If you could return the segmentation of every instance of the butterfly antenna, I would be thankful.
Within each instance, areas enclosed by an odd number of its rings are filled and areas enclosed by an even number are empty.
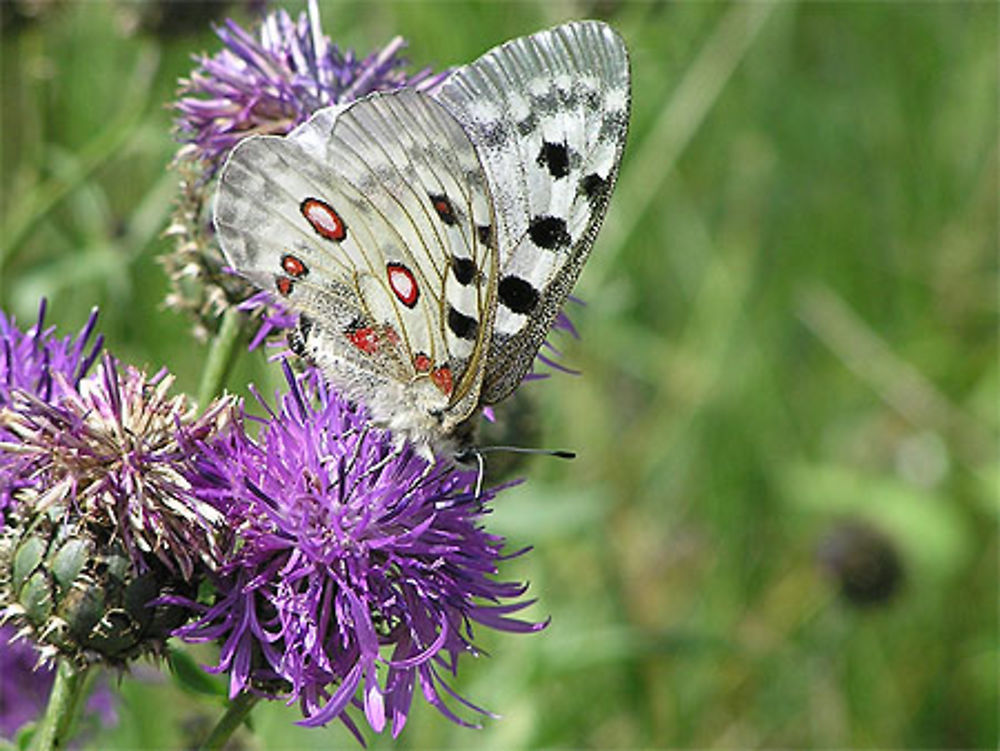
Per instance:
[[[478,447],[475,451],[477,454],[491,452],[506,452],[522,454],[543,455],[566,459],[574,459],[577,453],[566,450],[558,450],[533,448],[513,446],[496,445],[494,446]]]
[[[481,496],[485,473],[485,467],[484,454],[495,452],[505,452],[521,454],[542,455],[565,459],[572,459],[576,458],[576,453],[568,450],[558,450],[542,449],[513,446],[496,445],[481,447],[470,447],[456,454],[454,458],[458,463],[466,463],[474,457],[477,465],[474,500],[478,500]]]

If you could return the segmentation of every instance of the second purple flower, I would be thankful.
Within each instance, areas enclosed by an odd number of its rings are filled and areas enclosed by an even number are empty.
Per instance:
[[[526,585],[494,580],[505,540],[485,532],[478,523],[494,493],[474,498],[475,472],[457,471],[446,462],[430,465],[407,448],[398,449],[388,433],[369,426],[365,415],[325,388],[313,372],[296,379],[286,367],[289,389],[254,440],[237,427],[202,449],[203,458],[192,484],[199,496],[223,512],[234,535],[212,603],[201,607],[200,619],[176,632],[191,641],[219,641],[223,646],[217,671],[229,671],[231,696],[248,690],[299,702],[307,725],[321,725],[338,718],[361,738],[349,709],[359,709],[375,732],[389,725],[394,736],[403,729],[415,686],[431,704],[457,723],[467,724],[444,703],[446,694],[481,713],[449,688],[444,676],[454,673],[461,653],[474,653],[473,624],[525,633],[545,626],[509,617],[531,603],[521,599]]]

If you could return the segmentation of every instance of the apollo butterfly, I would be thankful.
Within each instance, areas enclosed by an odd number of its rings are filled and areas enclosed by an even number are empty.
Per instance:
[[[324,109],[286,136],[255,136],[242,141],[230,155],[220,177],[213,219],[229,265],[264,289],[276,290],[284,303],[301,315],[292,348],[313,361],[342,393],[366,405],[375,421],[414,443],[422,453],[455,451],[468,445],[477,408],[501,401],[520,385],[592,249],[615,182],[628,129],[630,98],[629,57],[620,36],[604,23],[584,20],[509,41],[456,71],[434,93],[403,89]]]

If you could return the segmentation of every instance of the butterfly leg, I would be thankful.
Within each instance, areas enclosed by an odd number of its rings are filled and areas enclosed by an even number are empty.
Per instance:
[[[359,433],[355,442],[353,452],[346,469],[345,476],[350,475],[354,468],[360,456],[360,452],[364,444],[364,440],[367,434],[369,429],[366,424]]]
[[[391,452],[361,473],[355,481],[353,490],[361,481],[370,476],[376,475],[382,471],[386,466],[401,456],[405,449],[405,444],[398,444]]]
[[[474,450],[472,452],[476,458],[477,466],[477,472],[475,486],[474,500],[478,501],[481,496],[485,472],[484,460],[481,452]]]
[[[427,483],[431,481],[433,473],[437,468],[437,464],[433,462],[428,462],[418,476],[414,479],[406,493],[404,494],[404,498],[410,494],[418,491]]]

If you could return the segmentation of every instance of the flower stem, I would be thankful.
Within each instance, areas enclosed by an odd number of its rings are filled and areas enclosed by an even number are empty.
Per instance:
[[[220,329],[212,343],[199,386],[198,397],[198,404],[203,407],[220,393],[234,361],[240,339],[242,313],[231,308],[224,313]]]
[[[231,700],[224,715],[220,719],[209,735],[201,745],[198,751],[220,751],[233,733],[242,724],[260,698],[247,692],[242,692]]]
[[[85,699],[89,683],[86,679],[90,668],[78,669],[66,658],[59,658],[55,677],[46,710],[35,732],[30,745],[30,751],[50,751],[67,748],[80,708]]]

